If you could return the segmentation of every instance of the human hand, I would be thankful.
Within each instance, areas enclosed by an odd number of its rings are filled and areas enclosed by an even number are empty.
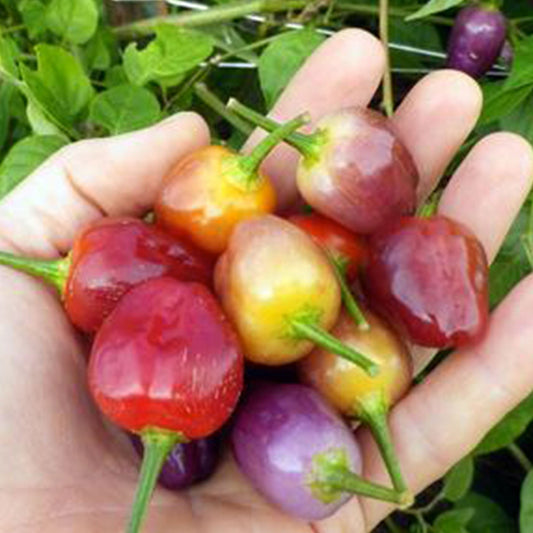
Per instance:
[[[0,269],[0,346],[0,411],[4,428],[0,442],[0,531],[69,533],[118,532],[127,522],[137,479],[137,459],[124,435],[104,423],[88,395],[85,379],[84,345],[69,324],[55,295],[41,283],[5,268]],[[78,229],[102,215],[141,215],[152,205],[162,178],[181,156],[209,142],[207,129],[199,117],[186,113],[174,117],[153,128],[111,139],[83,141],[60,151],[0,203],[0,241],[4,249],[26,255],[53,258],[68,250]],[[453,354],[391,411],[391,425],[397,451],[410,487],[417,492],[441,476],[471,448],[498,419],[530,392],[533,364],[527,357],[533,338],[533,328],[526,323],[533,310],[533,277],[523,281],[493,314],[487,336],[479,346]],[[211,480],[178,495],[160,490],[155,494],[146,523],[145,531],[192,533],[201,532],[232,533],[368,532],[391,510],[385,503],[355,498],[330,519],[318,524],[306,524],[279,513],[251,489],[229,456]],[[530,188],[533,167],[530,145],[514,135],[499,133],[489,136],[475,147],[450,182],[442,198],[439,211],[468,225],[482,241],[489,256],[493,258]],[[414,156],[421,175],[420,200],[426,197],[472,128],[482,107],[479,87],[465,75],[442,70],[423,79],[400,106],[394,118],[398,132]],[[274,117],[285,119],[307,109],[315,119],[329,111],[352,104],[367,105],[379,83],[384,63],[382,47],[372,36],[357,30],[344,30],[321,47],[294,78],[275,108]],[[279,147],[267,162],[282,198],[294,199],[295,152],[286,147]],[[362,429],[356,433],[364,451],[365,477],[387,483],[380,456],[369,434]],[[428,352],[417,352],[419,366]]]

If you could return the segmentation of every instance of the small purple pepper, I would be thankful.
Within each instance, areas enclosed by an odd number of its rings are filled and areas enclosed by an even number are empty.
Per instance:
[[[495,9],[478,6],[470,6],[461,10],[457,16],[452,30],[448,46],[447,66],[464,72],[475,78],[480,78],[490,69],[497,59],[504,43],[507,31],[507,24],[506,19],[502,13]]]
[[[514,50],[512,45],[510,41],[506,40],[504,43],[499,56],[500,61],[503,65],[509,69],[512,67],[514,60]]]
[[[158,481],[161,485],[170,490],[182,490],[209,477],[214,471],[217,465],[219,456],[219,440],[216,435],[211,437],[185,443],[177,443],[168,456],[160,473]],[[144,451],[141,439],[135,435],[129,435],[134,447],[138,454],[142,457]]]
[[[350,429],[316,391],[303,385],[285,384],[262,384],[253,390],[238,412],[231,437],[234,454],[239,466],[255,487],[264,497],[287,513],[308,521],[321,520],[331,515],[349,500],[354,493],[402,504],[408,503],[403,495],[391,489],[379,486],[364,480],[357,475],[362,471],[362,461],[359,446]]]

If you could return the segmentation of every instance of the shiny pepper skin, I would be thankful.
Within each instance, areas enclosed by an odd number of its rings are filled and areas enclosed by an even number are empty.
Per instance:
[[[436,216],[431,218],[404,217],[392,223],[371,237],[369,261],[364,279],[364,286],[371,305],[386,316],[410,341],[423,346],[440,348],[461,346],[478,340],[484,333],[488,318],[488,271],[487,260],[481,243],[466,227],[444,216]]]
[[[183,281],[195,281],[211,285],[212,275],[212,259],[189,243],[172,237],[160,230],[139,220],[131,218],[104,218],[91,225],[76,238],[70,257],[71,264],[63,295],[64,304],[69,317],[76,326],[87,332],[96,332],[122,296],[133,287],[146,280],[167,275]]]
[[[311,154],[302,159],[298,168],[297,181],[300,192],[307,202],[318,211],[356,233],[368,235],[396,217],[412,213],[416,205],[416,189],[419,177],[417,169],[411,155],[394,131],[388,119],[376,111],[364,108],[352,107],[327,116],[318,122],[317,127],[315,157]]]
[[[367,262],[368,248],[365,238],[355,234],[339,224],[317,213],[303,215],[295,215],[290,217],[289,221],[305,231],[321,246],[326,249],[331,256],[342,266],[349,281],[354,281]]]
[[[209,146],[188,156],[177,165],[166,179],[155,205],[157,224],[173,234],[185,236],[201,248],[215,254],[221,253],[226,247],[232,231],[237,223],[254,215],[270,213],[275,209],[276,201],[275,190],[265,175],[247,185],[234,182],[231,178],[232,173],[238,172],[238,158],[234,152],[222,146]]]
[[[148,281],[131,290],[120,302],[105,322],[95,338],[89,366],[89,386],[97,405],[108,418],[121,427],[135,433],[142,433],[152,428],[179,433],[186,439],[196,439],[208,436],[221,427],[234,410],[242,388],[243,374],[243,359],[237,336],[210,291],[201,284],[180,282],[172,278],[163,277]]]
[[[224,308],[236,327],[242,339],[246,357],[254,362],[273,366],[293,362],[309,352],[313,345],[307,339],[298,340],[291,336],[290,318],[298,316],[314,319],[325,329],[331,328],[336,321],[340,308],[340,290],[333,270],[326,256],[303,231],[286,221],[274,216],[265,216],[241,223],[235,230],[226,253],[220,258],[215,271],[215,286]]]
[[[349,315],[344,311],[332,331],[334,335],[348,345],[360,350],[380,364],[380,374],[375,377],[370,377],[356,366],[324,349],[318,347],[308,356],[298,363],[302,381],[314,388],[335,407],[346,416],[359,417],[361,406],[367,398],[378,393],[387,408],[395,404],[408,391],[412,378],[412,363],[409,352],[403,342],[387,323],[369,310],[365,310],[365,315],[371,328],[364,331],[357,327]]]

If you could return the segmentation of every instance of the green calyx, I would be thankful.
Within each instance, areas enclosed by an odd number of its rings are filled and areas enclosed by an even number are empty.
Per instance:
[[[379,365],[364,355],[343,343],[329,333],[320,326],[320,321],[322,314],[320,310],[309,308],[305,308],[300,312],[286,318],[288,329],[287,336],[299,341],[303,340],[307,340],[311,341],[317,345],[350,361],[363,369],[369,375],[373,377],[379,374]]]
[[[180,433],[173,432],[166,430],[155,428],[147,428],[141,432],[141,436],[144,447],[144,453],[139,482],[132,510],[130,521],[127,529],[127,533],[138,533],[140,529],[148,507],[149,501],[156,485],[162,467],[167,457],[175,445],[179,443],[187,442],[187,439]]]
[[[17,256],[6,252],[0,252],[0,264],[26,273],[41,279],[56,288],[61,296],[63,297],[70,272],[71,264],[71,259],[70,254],[64,258],[56,260],[42,260]]]
[[[313,457],[312,469],[308,476],[307,483],[314,497],[325,504],[333,503],[341,497],[346,492],[397,504],[402,507],[413,502],[403,493],[368,481],[351,471],[346,451],[340,448],[333,448]]]
[[[328,140],[328,135],[326,131],[322,130],[318,130],[310,134],[305,134],[298,132],[293,132],[285,137],[285,141],[300,152],[304,158],[304,164],[309,165],[313,164],[320,159],[322,151]],[[239,102],[238,100],[231,98],[226,106],[246,120],[255,125],[267,131],[271,132],[280,127],[279,123],[269,118],[264,116]]]
[[[257,145],[249,155],[240,155],[228,158],[223,169],[223,173],[226,178],[240,188],[246,191],[255,190],[260,186],[260,181],[259,167],[274,148],[289,135],[305,124],[309,122],[310,118],[308,114],[304,113],[285,123],[277,126],[274,130]]]
[[[412,496],[409,490],[403,476],[393,443],[387,420],[389,407],[384,395],[383,391],[376,391],[360,398],[354,408],[354,414],[369,427],[379,448],[394,487],[396,491],[404,495],[404,499],[410,503]]]

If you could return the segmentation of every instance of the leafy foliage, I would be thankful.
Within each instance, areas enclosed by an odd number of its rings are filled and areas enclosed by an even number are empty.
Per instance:
[[[266,111],[271,108],[295,72],[326,39],[320,28],[339,29],[346,26],[361,26],[376,33],[379,0],[331,2],[311,0],[303,11],[265,13],[265,22],[239,19],[239,11],[247,2],[228,0],[204,1],[220,10],[221,18],[195,18],[186,11],[154,2],[115,2],[104,0],[0,0],[0,198],[7,194],[48,157],[69,142],[88,137],[117,134],[145,127],[185,108],[198,110],[206,117],[216,138],[237,147],[245,138],[199,101],[194,90],[195,82],[204,81],[224,102],[232,95]],[[527,398],[486,435],[476,448],[446,475],[432,505],[414,514],[404,515],[406,531],[429,531],[441,533],[508,533],[533,531],[533,477],[528,473],[520,493],[515,485],[504,488],[509,500],[497,497],[478,481],[479,464],[491,460],[499,468],[498,458],[517,441],[527,455],[533,454],[530,426],[533,419],[533,395]],[[510,18],[509,37],[516,54],[512,68],[497,64],[495,73],[481,81],[485,99],[482,114],[471,142],[492,131],[505,130],[517,132],[533,143],[533,20],[531,0],[491,0]],[[395,44],[391,57],[396,93],[399,97],[426,73],[441,67],[451,24],[457,11],[468,3],[464,0],[390,0],[390,39]],[[531,202],[526,202],[491,269],[491,304],[495,306],[531,271],[533,260],[533,220]],[[466,148],[455,158],[452,167],[456,167],[467,152]],[[155,24],[150,17],[161,16]]]

